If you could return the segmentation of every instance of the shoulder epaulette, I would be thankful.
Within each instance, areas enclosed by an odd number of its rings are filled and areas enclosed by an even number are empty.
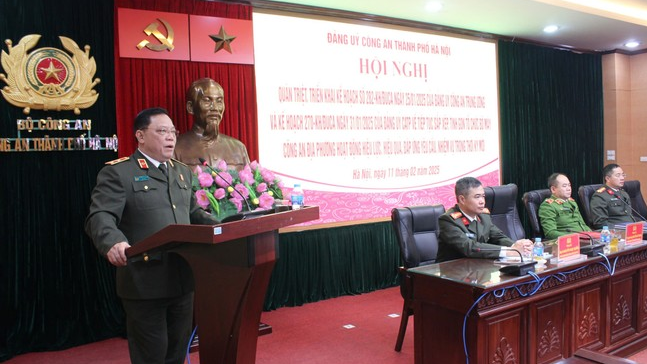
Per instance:
[[[450,216],[454,219],[458,219],[458,218],[462,217],[462,213],[460,211],[456,211],[456,212],[450,214]]]
[[[596,192],[600,193],[604,191],[605,191],[606,187],[602,186],[604,187],[600,187],[597,191],[596,189]]]
[[[545,200],[547,204],[552,204],[555,200],[551,198],[549,198]]]
[[[105,164],[108,165],[113,165],[126,161],[130,159],[130,157],[123,157],[121,158],[106,162]]]
[[[569,196],[568,201],[574,202],[572,201],[576,201],[571,197],[570,198]]]
[[[489,214],[490,214],[490,210],[488,208],[484,208],[482,212],[482,213]]]

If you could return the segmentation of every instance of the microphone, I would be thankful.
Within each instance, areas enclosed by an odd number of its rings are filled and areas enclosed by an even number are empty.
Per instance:
[[[628,203],[619,195],[614,190],[614,192],[613,196],[615,197],[623,203],[630,208],[633,213],[642,219],[642,221],[646,221],[647,219],[646,219]]]
[[[520,259],[520,263],[516,264],[512,264],[501,267],[499,270],[501,273],[516,276],[523,276],[531,272],[535,272],[535,265],[538,263],[535,261],[525,262],[521,253],[517,250],[503,245],[500,249],[490,248],[484,248],[472,247],[472,252],[491,251],[501,251],[499,250],[513,251],[519,254]]]
[[[594,238],[589,234],[585,232],[579,231],[574,231],[571,229],[566,230],[572,233],[576,233],[587,236],[589,239],[589,245],[583,246],[580,243],[580,254],[584,254],[590,257],[595,257],[604,252],[604,248],[605,244],[601,243],[594,244]]]
[[[200,157],[198,159],[202,165],[209,169],[212,173],[214,173],[219,177],[233,189],[239,195],[246,205],[249,211],[251,212],[252,210],[250,205],[246,198],[229,182],[224,178],[214,169],[207,163],[205,159]]]

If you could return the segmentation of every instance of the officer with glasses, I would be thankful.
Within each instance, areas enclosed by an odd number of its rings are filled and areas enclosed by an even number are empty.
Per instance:
[[[590,204],[591,213],[593,217],[593,229],[600,229],[604,226],[608,226],[612,230],[616,224],[632,223],[636,221],[632,214],[631,203],[630,197],[623,189],[626,175],[618,164],[609,164],[603,168],[604,186],[595,191],[591,197]]]
[[[177,138],[177,132],[166,110],[158,107],[140,111],[134,121],[134,132],[139,148],[130,156],[111,161],[98,173],[96,185],[92,193],[89,211],[85,224],[85,230],[92,239],[97,250],[113,265],[117,267],[116,278],[117,294],[121,299],[126,315],[128,343],[131,362],[136,364],[151,363],[182,364],[191,335],[193,314],[193,296],[194,284],[190,267],[179,255],[158,251],[126,260],[125,249],[171,224],[206,224],[211,225],[220,223],[198,205],[191,187],[193,175],[188,166],[171,159]]]

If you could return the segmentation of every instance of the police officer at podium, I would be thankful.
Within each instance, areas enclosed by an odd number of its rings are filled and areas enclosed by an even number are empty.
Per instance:
[[[134,364],[153,363],[182,364],[191,333],[193,314],[193,278],[188,264],[176,254],[167,254],[163,251],[126,259],[125,249],[171,224],[218,224],[217,220],[199,207],[191,187],[192,173],[186,165],[172,159],[177,136],[175,127],[166,110],[159,108],[141,110],[134,120],[134,134],[139,146],[133,155],[109,162],[99,173],[96,185],[92,193],[89,211],[85,224],[85,229],[98,251],[117,267],[116,286],[125,311],[130,359]]]

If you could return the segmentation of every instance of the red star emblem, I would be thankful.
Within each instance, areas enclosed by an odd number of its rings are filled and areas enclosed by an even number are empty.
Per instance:
[[[231,36],[226,33],[222,25],[218,34],[210,35],[209,36],[216,44],[215,48],[214,53],[216,53],[222,49],[232,54],[231,43],[235,40],[236,36]]]

